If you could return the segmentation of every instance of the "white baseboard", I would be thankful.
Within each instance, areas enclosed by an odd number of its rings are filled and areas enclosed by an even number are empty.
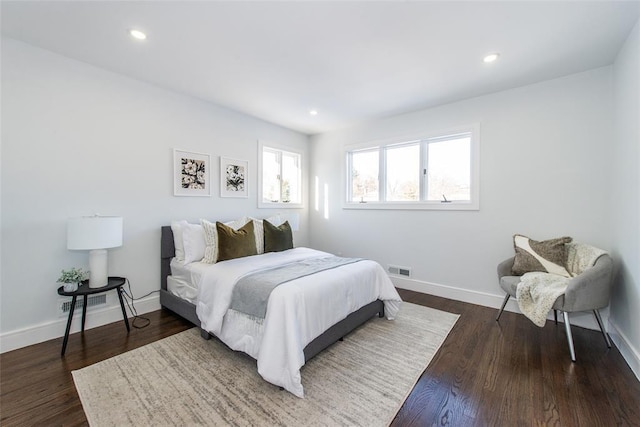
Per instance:
[[[464,289],[460,288],[412,279],[403,278],[395,276],[389,276],[395,286],[399,288],[437,296],[454,300],[490,307],[500,308],[505,295],[492,294]],[[506,307],[511,311],[517,311],[517,306],[514,302],[510,301]]]
[[[2,353],[64,336],[68,317],[66,316],[59,319],[23,329],[7,332],[0,335],[0,353]],[[122,311],[117,299],[115,304],[104,308],[87,311],[86,319],[85,330],[119,321],[123,322]],[[152,295],[152,296],[136,301],[135,304],[136,311],[141,314],[161,309],[158,295]],[[75,310],[71,327],[70,333],[80,332],[81,328],[81,318],[82,310]],[[127,307],[128,317],[132,316]]]
[[[609,318],[608,327],[609,334],[612,340],[635,375],[640,381],[640,353],[638,349],[634,348],[627,336],[619,330],[620,329],[611,318]]]
[[[494,308],[498,310],[502,305],[505,295],[501,290],[496,283],[497,293],[495,294],[470,290],[412,279],[401,278],[396,276],[389,276],[396,287],[446,298],[482,306]],[[594,330],[600,330],[593,314],[588,312],[582,313],[571,313],[570,324]],[[505,311],[521,313],[519,309],[515,298],[511,298],[505,307]],[[601,310],[601,316],[605,325],[607,324],[608,316],[608,310]],[[553,320],[553,312],[549,312],[548,319]],[[558,320],[561,321],[561,315]]]

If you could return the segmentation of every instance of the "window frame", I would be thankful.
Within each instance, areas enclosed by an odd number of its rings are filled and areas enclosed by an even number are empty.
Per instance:
[[[303,207],[304,197],[303,168],[303,152],[296,148],[279,144],[272,143],[267,141],[259,140],[258,145],[258,208],[276,208],[281,209],[294,208],[298,209]],[[281,160],[283,153],[293,154],[298,156],[299,165],[298,174],[299,202],[287,202],[277,201],[279,202],[264,201],[263,194],[263,155],[266,150],[279,153]],[[282,176],[282,160],[280,164],[281,171],[280,176]]]
[[[479,210],[480,206],[480,124],[476,124],[435,131],[427,131],[417,134],[406,136],[389,138],[344,146],[343,177],[344,181],[343,209],[433,210]],[[420,169],[426,168],[427,160],[427,144],[465,133],[469,133],[471,138],[470,157],[470,201],[426,201],[427,193],[426,178],[424,174],[420,173],[419,184],[420,201],[385,201],[387,189],[386,170],[387,157],[385,148],[416,143],[420,144]],[[351,154],[360,151],[377,150],[379,154],[379,175],[378,180],[379,200],[375,202],[367,201],[361,202],[351,201],[352,187],[351,175],[352,173]]]

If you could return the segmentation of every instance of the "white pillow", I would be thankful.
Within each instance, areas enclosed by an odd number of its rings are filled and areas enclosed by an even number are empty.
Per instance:
[[[203,259],[205,251],[205,238],[203,228],[200,224],[187,224],[182,227],[182,232],[184,251],[184,264],[200,261]]]
[[[177,221],[171,221],[171,228],[173,233],[175,252],[175,256],[176,260],[180,262],[184,262],[185,253],[184,249],[183,240],[183,232],[182,227],[188,224],[186,220],[181,220]]]
[[[216,224],[204,219],[200,220],[202,226],[205,242],[204,256],[203,257],[202,262],[212,264],[217,263],[218,253],[218,240]],[[245,217],[244,217],[237,220],[224,223],[226,225],[236,230],[237,230],[246,224],[249,220]]]

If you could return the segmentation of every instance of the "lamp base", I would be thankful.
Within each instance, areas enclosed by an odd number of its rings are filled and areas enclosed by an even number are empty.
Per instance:
[[[91,250],[89,256],[89,266],[90,270],[89,285],[90,288],[97,288],[105,286],[108,284],[108,276],[107,272],[108,268],[108,255],[106,249],[97,249],[95,250]]]

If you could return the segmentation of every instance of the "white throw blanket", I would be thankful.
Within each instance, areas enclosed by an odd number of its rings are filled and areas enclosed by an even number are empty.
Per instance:
[[[516,296],[520,310],[535,324],[542,328],[545,324],[547,315],[558,297],[564,294],[571,278],[553,274],[540,272],[530,272],[523,275],[517,286]],[[592,246],[579,243],[568,243],[567,248],[567,269],[573,277],[581,274],[584,270],[593,266],[598,258],[607,252]]]

